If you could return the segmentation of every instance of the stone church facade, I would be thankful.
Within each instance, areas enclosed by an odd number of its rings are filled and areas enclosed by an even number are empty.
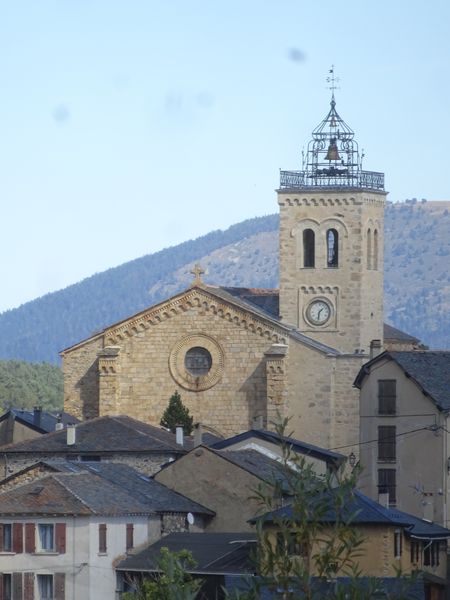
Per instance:
[[[247,430],[258,420],[268,427],[279,415],[291,417],[290,427],[299,439],[328,448],[348,447],[342,452],[349,453],[359,440],[358,392],[352,384],[362,364],[367,361],[372,340],[378,347],[383,341],[383,216],[385,196],[383,174],[363,171],[353,133],[336,111],[333,91],[330,111],[322,123],[314,130],[303,171],[282,171],[278,200],[280,208],[280,290],[215,287],[202,282],[199,269],[195,269],[195,280],[190,288],[163,302],[110,327],[62,352],[64,379],[65,410],[82,419],[103,415],[124,414],[158,425],[171,395],[178,389],[195,420],[225,435]]]

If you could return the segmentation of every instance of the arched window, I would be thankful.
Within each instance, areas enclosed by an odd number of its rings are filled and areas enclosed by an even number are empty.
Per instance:
[[[372,267],[372,235],[370,227],[367,232],[367,268],[369,271]]]
[[[303,232],[303,266],[306,267],[313,268],[315,265],[315,235],[313,230],[309,229],[305,229]]]
[[[374,232],[373,243],[373,258],[372,265],[373,269],[377,270],[378,268],[378,232],[375,228]]]
[[[329,229],[326,234],[327,248],[327,267],[332,268],[338,267],[338,254],[339,240],[338,231],[335,229]]]

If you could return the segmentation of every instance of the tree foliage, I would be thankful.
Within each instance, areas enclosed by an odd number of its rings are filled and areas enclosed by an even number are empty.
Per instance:
[[[7,410],[12,407],[28,409],[32,409],[36,406],[40,406],[45,410],[61,410],[63,405],[63,379],[61,370],[57,366],[46,363],[35,364],[13,360],[0,361],[0,405],[3,410]]]
[[[194,579],[187,573],[187,569],[197,566],[191,555],[186,549],[178,552],[170,552],[167,547],[163,547],[157,560],[157,566],[159,570],[154,579],[144,579],[141,583],[137,584],[135,593],[128,592],[122,595],[123,600],[194,600],[198,597],[200,589],[202,585],[202,580],[198,579]]]
[[[193,428],[193,417],[190,416],[188,408],[182,403],[181,397],[178,391],[175,391],[169,400],[169,404],[164,413],[160,422],[162,426],[167,428],[174,433],[179,425],[183,426],[184,434],[189,436],[192,432]]]

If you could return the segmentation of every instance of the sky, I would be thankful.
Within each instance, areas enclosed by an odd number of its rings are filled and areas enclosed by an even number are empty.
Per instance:
[[[332,63],[340,80],[335,93],[338,113],[355,130],[355,137],[365,154],[364,169],[385,172],[389,199],[395,202],[414,197],[435,200],[450,200],[450,3],[446,0],[313,1],[285,0],[0,0],[0,199],[2,208],[0,312],[122,263],[247,219],[276,212],[279,169],[301,169],[301,149],[307,145],[313,128],[328,114],[330,98],[326,78]]]

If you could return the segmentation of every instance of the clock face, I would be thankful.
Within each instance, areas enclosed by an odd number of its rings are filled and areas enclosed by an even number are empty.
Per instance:
[[[310,303],[305,314],[310,322],[315,325],[322,325],[326,323],[329,319],[331,315],[331,307],[326,301],[322,300],[315,300]]]

